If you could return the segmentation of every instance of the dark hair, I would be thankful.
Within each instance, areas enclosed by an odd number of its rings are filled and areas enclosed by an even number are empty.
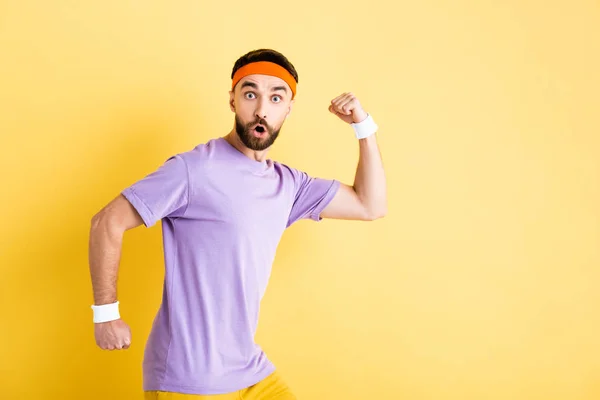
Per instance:
[[[235,62],[231,75],[232,80],[236,71],[240,68],[252,62],[265,61],[276,63],[286,69],[293,77],[298,84],[298,75],[296,70],[292,63],[282,54],[276,50],[268,49],[257,49],[249,52],[242,56]]]

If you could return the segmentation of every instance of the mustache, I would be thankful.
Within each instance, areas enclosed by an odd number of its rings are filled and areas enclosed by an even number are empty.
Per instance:
[[[249,128],[259,124],[268,129],[266,130],[272,131],[272,127],[263,119],[262,118],[258,118],[258,119],[248,124],[247,123],[247,128]]]

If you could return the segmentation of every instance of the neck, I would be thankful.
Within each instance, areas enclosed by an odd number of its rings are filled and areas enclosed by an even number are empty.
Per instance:
[[[242,142],[234,128],[223,138],[230,143],[234,147],[247,157],[253,160],[261,162],[265,160],[267,156],[268,149],[261,151],[255,151],[249,148]]]

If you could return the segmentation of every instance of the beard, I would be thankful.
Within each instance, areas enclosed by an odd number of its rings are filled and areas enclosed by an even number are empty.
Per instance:
[[[266,123],[265,119],[258,119],[247,124],[243,124],[236,113],[235,120],[235,129],[238,136],[245,146],[254,151],[262,151],[270,147],[278,137],[281,127],[276,130]],[[254,125],[259,124],[264,126],[268,132],[265,138],[257,137],[252,133]]]

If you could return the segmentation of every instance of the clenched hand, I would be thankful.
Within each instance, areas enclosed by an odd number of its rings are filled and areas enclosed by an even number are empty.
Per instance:
[[[129,349],[131,342],[131,332],[130,327],[121,319],[94,324],[95,337],[96,343],[102,350],[112,350]]]

